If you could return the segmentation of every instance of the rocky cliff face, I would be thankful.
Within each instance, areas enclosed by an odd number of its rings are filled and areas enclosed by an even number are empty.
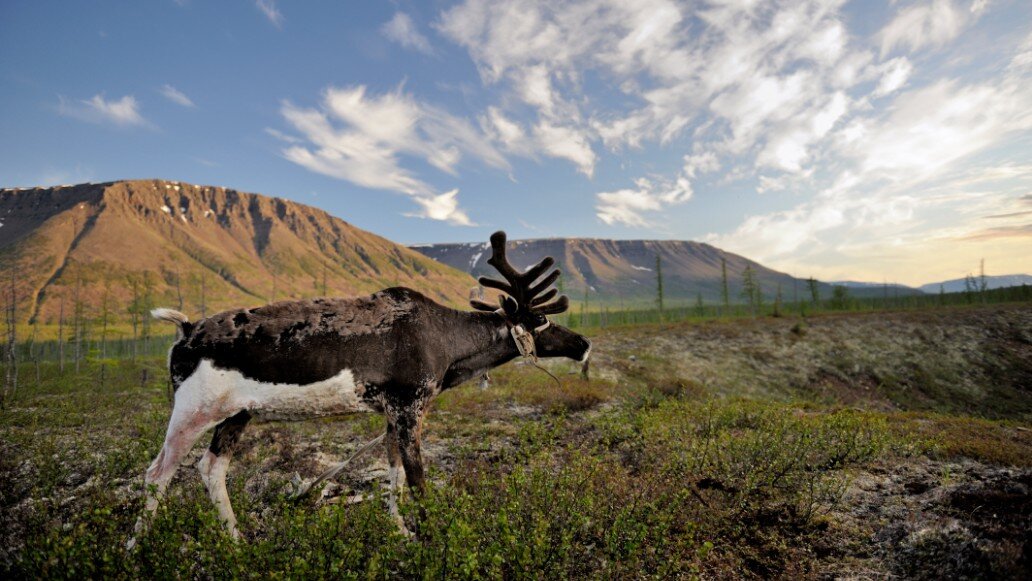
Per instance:
[[[7,264],[17,264],[16,277],[20,321],[34,318],[43,323],[54,322],[64,301],[67,314],[77,296],[93,315],[106,307],[122,319],[134,295],[150,294],[152,303],[182,308],[192,316],[234,306],[251,305],[290,298],[369,293],[391,285],[411,286],[435,299],[453,305],[465,304],[472,281],[468,276],[308,205],[224,188],[160,180],[137,180],[47,188],[0,190],[0,251]]]
[[[557,238],[510,241],[508,254],[513,265],[524,268],[549,255],[553,256],[562,270],[565,290],[575,300],[583,298],[585,289],[589,290],[589,301],[601,300],[616,307],[621,301],[629,306],[652,301],[656,295],[657,275],[656,257],[660,259],[666,300],[676,302],[695,301],[699,293],[706,302],[720,302],[722,290],[722,259],[726,260],[730,302],[739,302],[744,270],[751,265],[765,297],[773,298],[780,284],[785,301],[791,300],[795,292],[801,296],[807,293],[805,282],[740,256],[703,243],[684,241]],[[467,271],[475,276],[497,276],[487,260],[492,255],[489,244],[470,243],[466,244],[433,244],[412,246],[416,250],[444,264]],[[830,296],[830,286],[821,284],[824,297]]]

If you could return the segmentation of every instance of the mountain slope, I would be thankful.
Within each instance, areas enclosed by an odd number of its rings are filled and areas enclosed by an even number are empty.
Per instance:
[[[985,278],[988,289],[992,289],[1016,286],[1020,286],[1024,284],[1032,285],[1032,275],[1022,274],[987,276]],[[938,293],[941,285],[944,292],[962,292],[966,290],[965,278],[956,279],[922,285],[920,289],[927,293]],[[979,280],[976,276],[975,285],[979,284]]]
[[[159,180],[136,180],[71,186],[0,191],[0,253],[8,264],[13,258],[18,264],[19,320],[35,318],[44,323],[56,321],[63,300],[67,317],[77,291],[91,317],[104,310],[104,296],[115,318],[124,319],[136,285],[138,296],[150,292],[152,303],[181,307],[193,316],[204,308],[209,314],[220,309],[324,294],[345,295],[369,293],[394,284],[413,287],[442,302],[463,305],[473,281],[466,275],[312,207],[290,201],[222,188]]]
[[[744,269],[751,265],[766,299],[773,299],[780,284],[784,301],[808,295],[806,281],[797,279],[740,256],[703,243],[682,241],[585,239],[577,238],[554,238],[510,241],[508,255],[514,265],[524,268],[549,255],[553,256],[562,270],[565,290],[574,299],[582,299],[586,287],[590,289],[589,302],[600,299],[609,304],[643,304],[655,299],[657,282],[656,256],[660,256],[665,298],[672,302],[694,301],[700,293],[706,302],[721,302],[722,286],[721,258],[726,260],[730,302],[740,302]],[[411,247],[436,260],[478,276],[497,276],[487,261],[491,254],[489,244],[468,243],[464,244],[425,244]],[[831,296],[831,286],[820,282],[820,292],[824,298]]]

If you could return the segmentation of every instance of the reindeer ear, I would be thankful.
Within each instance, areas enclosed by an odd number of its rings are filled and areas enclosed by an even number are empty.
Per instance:
[[[515,317],[518,311],[518,304],[516,300],[509,296],[505,296],[505,297],[501,299],[502,307],[508,317]]]

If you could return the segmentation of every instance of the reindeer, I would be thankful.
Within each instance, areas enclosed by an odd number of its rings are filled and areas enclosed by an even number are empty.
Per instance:
[[[144,474],[147,491],[145,511],[135,527],[139,534],[146,516],[154,511],[184,457],[203,433],[214,427],[213,440],[196,466],[224,525],[234,538],[240,537],[225,484],[232,451],[247,424],[253,420],[297,420],[362,412],[385,413],[387,424],[385,439],[389,471],[389,512],[403,532],[407,530],[397,508],[403,467],[405,480],[417,499],[426,485],[420,446],[423,419],[434,396],[520,356],[563,357],[586,362],[591,348],[586,338],[545,318],[568,310],[568,299],[551,287],[561,274],[558,268],[536,282],[555,262],[550,256],[522,273],[509,264],[505,253],[506,233],[499,231],[490,237],[493,253],[489,262],[505,280],[481,277],[480,284],[502,291],[499,307],[475,298],[469,301],[475,311],[461,311],[442,306],[416,291],[402,287],[389,288],[366,297],[283,301],[257,308],[229,310],[191,323],[184,314],[168,309],[155,309],[153,317],[177,324],[177,339],[169,353],[169,368],[175,403],[162,449]]]

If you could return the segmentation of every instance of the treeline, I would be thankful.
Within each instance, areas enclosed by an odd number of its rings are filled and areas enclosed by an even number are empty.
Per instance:
[[[983,260],[979,276],[967,275],[964,291],[947,293],[942,285],[938,294],[900,293],[900,287],[886,284],[878,292],[878,287],[868,287],[862,296],[854,296],[850,287],[832,284],[830,296],[823,290],[820,282],[810,276],[802,285],[793,284],[791,290],[775,284],[773,289],[764,287],[750,264],[740,274],[739,292],[732,296],[726,260],[721,261],[720,301],[704,300],[701,289],[693,303],[684,302],[671,307],[665,296],[662,263],[658,253],[655,260],[655,299],[653,308],[625,308],[621,299],[616,300],[586,291],[580,304],[558,319],[569,327],[598,327],[684,321],[694,319],[772,316],[805,316],[821,312],[875,311],[930,308],[965,305],[1032,301],[1032,287],[1026,285],[989,290]]]
[[[558,322],[573,328],[615,326],[711,319],[804,316],[833,312],[865,312],[944,308],[968,305],[1032,302],[1032,286],[1024,285],[1014,287],[922,295],[894,295],[891,288],[882,296],[854,297],[847,286],[834,286],[831,296],[824,297],[818,290],[812,294],[808,290],[805,297],[787,299],[779,293],[772,300],[755,294],[752,301],[742,300],[724,304],[702,301],[699,296],[695,303],[652,308],[620,309],[618,305],[610,305],[601,297],[595,297],[586,309],[584,302],[557,318]]]
[[[0,389],[0,409],[17,391],[19,380],[39,380],[41,363],[56,363],[57,373],[80,372],[85,363],[119,360],[133,360],[167,351],[171,340],[166,331],[155,337],[150,311],[157,306],[156,277],[148,272],[121,277],[97,276],[73,265],[74,286],[62,289],[53,299],[57,307],[56,322],[42,326],[37,312],[26,312],[31,292],[23,278],[17,255],[10,255],[2,272],[2,303],[4,308],[3,385]],[[99,297],[89,300],[84,289],[90,281],[101,283]],[[180,306],[183,299],[177,271],[174,280],[174,287]],[[45,296],[41,291],[33,302],[36,309]],[[201,280],[201,306],[205,304],[204,284]],[[26,378],[26,365],[30,370]],[[28,324],[19,323],[28,319]]]

